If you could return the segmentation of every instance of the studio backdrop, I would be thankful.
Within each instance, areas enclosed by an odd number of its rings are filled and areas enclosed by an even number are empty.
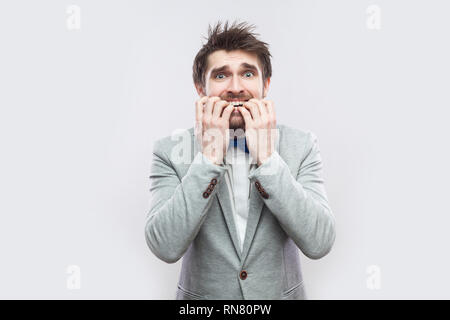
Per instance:
[[[151,200],[149,176],[154,142],[178,129],[187,129],[194,125],[197,94],[192,79],[193,60],[204,41],[209,25],[221,21],[245,21],[255,25],[260,38],[270,45],[273,73],[267,98],[274,101],[277,114],[277,123],[312,132],[317,136],[322,158],[325,185],[331,208],[336,219],[336,240],[330,253],[322,259],[312,260],[301,254],[301,264],[309,299],[352,299],[449,298],[450,239],[449,170],[449,58],[450,3],[438,0],[316,1],[96,1],[76,0],[67,2],[45,0],[41,1],[3,1],[0,6],[0,128],[1,134],[0,165],[0,299],[174,299],[181,263],[167,264],[152,254],[145,241],[144,227]]]

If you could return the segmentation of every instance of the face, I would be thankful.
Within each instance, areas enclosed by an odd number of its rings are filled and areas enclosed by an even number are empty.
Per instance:
[[[262,99],[267,95],[270,79],[269,77],[263,84],[262,70],[256,54],[249,53],[241,50],[237,50],[228,52],[224,50],[218,50],[208,56],[208,66],[205,75],[205,88],[196,87],[200,96],[217,96],[226,101],[247,101],[253,98]],[[237,109],[232,112],[229,122],[229,129],[239,129],[245,130],[245,120]]]

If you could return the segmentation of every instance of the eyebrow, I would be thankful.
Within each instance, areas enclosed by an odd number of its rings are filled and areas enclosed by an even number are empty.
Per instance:
[[[241,69],[248,69],[256,72],[257,74],[258,69],[256,66],[248,63],[242,63],[240,66]],[[229,70],[229,65],[225,65],[220,67],[212,69],[211,74],[212,75],[214,75],[220,72],[225,72],[223,71]]]

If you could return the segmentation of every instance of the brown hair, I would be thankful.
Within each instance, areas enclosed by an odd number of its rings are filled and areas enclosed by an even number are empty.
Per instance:
[[[234,50],[242,50],[256,54],[262,67],[263,78],[263,82],[272,76],[271,55],[268,49],[268,44],[257,39],[257,34],[252,32],[255,27],[244,22],[239,23],[234,22],[230,27],[227,20],[221,29],[222,24],[220,21],[213,27],[209,26],[208,33],[208,37],[204,37],[207,41],[196,55],[193,66],[193,79],[195,84],[200,84],[203,88],[205,85],[205,75],[207,68],[207,59],[210,54],[218,50],[224,50],[228,52]]]

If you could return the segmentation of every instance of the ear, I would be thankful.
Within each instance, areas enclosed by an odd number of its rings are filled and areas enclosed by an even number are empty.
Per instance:
[[[195,84],[195,87],[199,96],[202,97],[206,96],[205,95],[205,93],[202,86],[199,84]]]
[[[271,78],[270,80],[270,76],[269,78],[267,78],[264,84],[263,95],[264,99],[267,96],[269,88]]]

